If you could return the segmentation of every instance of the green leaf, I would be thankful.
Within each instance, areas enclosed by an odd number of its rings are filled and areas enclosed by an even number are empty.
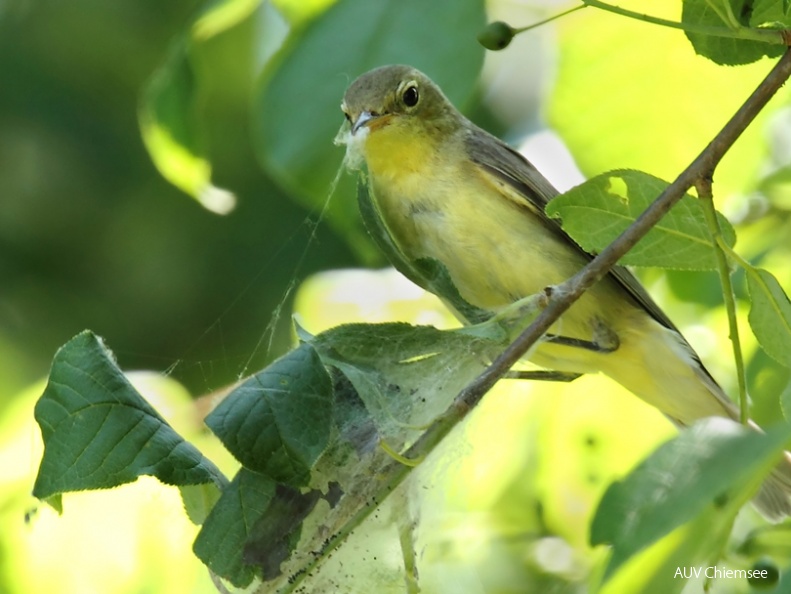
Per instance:
[[[191,32],[194,39],[199,41],[208,39],[234,26],[246,18],[262,4],[264,0],[212,0],[205,5],[191,27]]]
[[[45,449],[33,492],[40,500],[70,491],[109,488],[136,480],[140,475],[150,475],[169,485],[193,485],[211,482],[220,487],[226,481],[218,469],[193,446],[181,438],[155,410],[133,388],[116,364],[100,338],[85,330],[59,349],[54,359],[47,387],[35,407],[35,418],[41,428]]]
[[[235,25],[247,17],[261,4],[261,0],[213,0],[205,3],[188,30],[175,38],[162,65],[153,73],[144,90],[139,111],[139,121],[144,143],[156,167],[165,178],[176,187],[195,198],[207,209],[218,214],[227,214],[235,207],[236,199],[232,193],[211,183],[211,165],[207,156],[207,144],[200,118],[199,105],[202,98],[198,77],[192,55],[195,45]]]
[[[718,64],[727,65],[739,65],[754,62],[764,57],[778,57],[784,52],[784,46],[777,44],[697,33],[686,31],[686,35],[697,53],[708,58]],[[747,26],[752,11],[742,14],[742,7],[750,5],[739,0],[718,0],[714,2],[710,0],[683,0],[682,23],[687,25],[717,27],[726,30],[736,26]],[[725,19],[729,12],[737,22],[733,23]],[[712,6],[718,6],[718,11],[714,10]]]
[[[750,311],[748,317],[750,325],[760,345],[767,353],[778,362],[787,367],[791,367],[791,303],[776,278],[768,271],[751,267],[746,270],[747,283],[751,301]]]
[[[480,0],[459,0],[455,2],[423,2],[419,0],[340,0],[317,18],[293,31],[280,51],[267,66],[254,100],[254,145],[259,159],[268,172],[298,200],[308,208],[321,208],[329,198],[331,184],[341,165],[343,150],[333,145],[333,140],[343,120],[339,107],[345,89],[353,79],[374,67],[390,63],[410,64],[424,71],[436,81],[455,104],[460,105],[470,97],[483,61],[484,50],[474,38],[485,23],[484,1]],[[356,248],[371,251],[357,214],[353,176],[343,176],[339,182],[328,217],[330,224]]]
[[[238,460],[246,467],[283,483],[299,486],[307,484],[312,466],[328,445],[333,421],[333,391],[329,376],[314,348],[307,344],[303,344],[247,380],[233,391],[206,419],[206,423]]]
[[[266,512],[275,492],[276,484],[270,478],[242,468],[226,488],[206,519],[193,545],[194,552],[214,573],[228,580],[237,587],[245,587],[253,580],[257,573],[253,567],[243,561],[245,545],[253,527]]]
[[[699,422],[659,448],[623,480],[613,483],[606,492],[599,505],[591,527],[591,545],[610,543],[613,548],[605,576],[610,576],[633,555],[668,533],[691,520],[705,509],[723,498],[740,503],[749,496],[774,463],[791,435],[791,427],[783,425],[761,434],[727,419],[713,418]]]
[[[755,27],[768,26],[779,27],[781,26],[786,28],[791,27],[791,15],[789,12],[790,0],[755,0],[750,18],[751,25]]]
[[[601,589],[597,590],[598,594],[672,594],[681,593],[688,584],[688,580],[682,579],[677,573],[679,569],[695,567],[711,561],[713,555],[719,553],[723,542],[727,541],[732,527],[729,514],[712,506],[698,514],[688,524],[676,529],[661,539],[634,555],[615,572]]]
[[[547,215],[561,219],[564,230],[585,250],[595,255],[615,240],[659,195],[668,186],[667,182],[642,172],[627,170],[617,170],[597,176],[552,200],[546,208]],[[716,269],[717,264],[713,246],[703,212],[695,198],[687,195],[648,232],[619,262],[624,265],[661,267],[675,269],[698,270]],[[726,243],[732,246],[735,242],[735,233],[727,220],[718,214],[719,223]]]
[[[201,525],[205,520],[211,510],[221,496],[222,492],[215,483],[206,483],[197,485],[184,485],[179,487],[180,492],[185,511],[191,522],[196,525]]]
[[[235,207],[235,197],[229,192],[211,185],[211,166],[206,155],[206,146],[199,123],[197,108],[198,96],[196,74],[188,56],[188,42],[185,35],[173,42],[165,61],[151,77],[143,94],[139,114],[139,121],[144,142],[156,167],[167,180],[181,190],[195,198],[207,209],[220,214],[225,214]]]

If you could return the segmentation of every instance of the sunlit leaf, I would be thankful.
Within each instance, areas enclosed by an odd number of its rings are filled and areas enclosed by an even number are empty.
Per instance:
[[[642,172],[621,170],[603,174],[587,181],[551,201],[546,210],[549,216],[561,218],[563,227],[582,248],[591,253],[598,253],[618,237],[668,186],[666,182]],[[717,261],[703,212],[695,198],[685,195],[620,261],[623,265],[648,266],[695,270],[716,269]],[[735,243],[735,233],[726,219],[718,214],[721,230],[728,246]]]
[[[777,361],[787,367],[791,367],[791,302],[776,278],[766,270],[753,268],[748,268],[746,274],[751,303],[748,319],[753,332],[764,350]]]
[[[272,3],[276,8],[289,22],[293,26],[298,26],[307,21],[316,17],[337,1],[335,0],[272,0]]]
[[[191,32],[195,40],[201,41],[207,39],[232,27],[249,16],[252,12],[260,6],[264,0],[213,0],[206,5],[192,25]]]
[[[674,594],[682,592],[688,585],[691,579],[701,576],[706,568],[703,564],[711,561],[713,551],[717,551],[728,537],[730,530],[729,514],[711,507],[697,514],[689,523],[676,529],[631,557],[612,574],[597,594]]]
[[[750,15],[750,24],[755,27],[768,26],[778,27],[783,26],[787,28],[791,25],[791,13],[789,10],[791,3],[789,0],[756,0],[752,5],[752,11]]]
[[[193,446],[182,439],[128,382],[99,338],[86,330],[74,338],[60,349],[55,356],[48,384],[35,409],[35,418],[41,428],[45,449],[34,488],[34,496],[44,499],[69,491],[108,488],[134,481],[140,475],[150,475],[169,485],[194,485],[212,482],[219,486],[226,482],[219,470]]]
[[[257,573],[254,567],[244,562],[244,547],[252,528],[265,513],[275,492],[275,482],[264,476],[242,468],[224,490],[221,497],[206,519],[193,547],[196,555],[214,572],[239,587],[247,586],[253,580]]]
[[[200,525],[204,522],[209,513],[218,500],[222,492],[214,483],[205,483],[197,485],[184,485],[179,487],[179,489],[184,507],[188,517],[193,524]]]
[[[699,422],[659,448],[623,480],[612,484],[602,498],[591,527],[591,544],[612,544],[612,552],[606,575],[611,575],[633,555],[674,529],[688,522],[709,506],[722,507],[721,501],[742,501],[749,496],[777,459],[791,433],[791,427],[784,425],[762,434],[725,419],[713,418]]]
[[[772,57],[780,56],[785,48],[781,45],[714,35],[710,35],[686,31],[686,35],[697,53],[723,65],[737,65],[751,63],[765,56]],[[735,24],[728,21],[727,16],[730,5],[730,13],[740,26],[747,26],[749,22],[742,22],[743,16],[741,10],[744,4],[736,0],[720,0],[713,2],[706,0],[683,0],[682,23],[697,26],[705,26],[727,30]],[[719,10],[715,11],[713,6],[718,6]]]
[[[139,117],[143,139],[155,165],[166,179],[181,190],[199,200],[204,207],[219,214],[227,214],[235,205],[235,197],[229,192],[211,185],[211,166],[206,155],[206,147],[199,122],[197,108],[198,94],[196,76],[188,55],[186,38],[182,37],[173,43],[165,61],[149,80],[141,102]]]
[[[139,119],[143,140],[156,167],[169,182],[196,199],[207,209],[218,214],[226,214],[235,208],[236,200],[234,194],[213,184],[211,180],[212,168],[207,155],[207,143],[200,117],[199,105],[202,98],[200,84],[191,53],[195,45],[235,25],[247,17],[261,4],[261,0],[209,0],[202,8],[189,29],[175,38],[164,61],[147,82],[141,101]]]

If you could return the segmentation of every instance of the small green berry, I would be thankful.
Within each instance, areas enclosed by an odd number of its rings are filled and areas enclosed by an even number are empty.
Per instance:
[[[502,50],[508,46],[514,37],[516,30],[506,23],[502,21],[497,21],[488,24],[486,27],[477,37],[478,42],[485,48],[489,50],[496,51]]]
[[[772,587],[779,581],[780,573],[776,564],[771,559],[763,558],[754,563],[750,571],[747,581],[753,588],[760,589],[764,589]]]

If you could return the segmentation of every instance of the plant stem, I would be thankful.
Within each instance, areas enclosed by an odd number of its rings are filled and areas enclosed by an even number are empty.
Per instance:
[[[536,28],[584,8],[588,5],[584,3],[583,4],[572,8],[540,21],[521,28],[514,28],[513,30],[514,34],[522,33]]]
[[[758,41],[778,45],[786,45],[786,37],[782,29],[761,29],[746,27],[731,28],[711,26],[705,26],[688,23],[673,21],[629,10],[597,0],[582,0],[583,4],[609,12],[657,25],[678,29],[693,33],[722,37]]]
[[[732,344],[739,393],[740,423],[747,425],[749,418],[745,368],[738,327],[735,297],[732,284],[729,265],[726,255],[720,246],[724,241],[713,203],[711,176],[703,175],[696,184],[699,201],[701,205],[709,228],[709,232],[713,240],[713,246],[717,261],[718,269],[729,326],[729,337]]]

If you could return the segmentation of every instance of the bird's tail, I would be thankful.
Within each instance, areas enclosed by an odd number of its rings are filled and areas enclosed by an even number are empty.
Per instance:
[[[621,348],[617,351],[619,360],[617,365],[606,366],[601,370],[645,401],[657,408],[679,426],[687,426],[702,418],[718,416],[739,420],[739,411],[702,365],[694,352],[679,333],[650,319],[651,328],[635,328],[635,335],[622,337]],[[791,454],[784,452],[783,458],[763,483],[753,501],[757,509],[770,520],[777,521],[786,516],[791,516]],[[757,431],[762,431],[759,426],[751,421],[749,425]]]
[[[752,502],[759,511],[768,519],[774,521],[779,521],[786,517],[791,515],[791,457],[788,452],[784,452],[783,460],[774,468],[769,476],[764,481]]]

